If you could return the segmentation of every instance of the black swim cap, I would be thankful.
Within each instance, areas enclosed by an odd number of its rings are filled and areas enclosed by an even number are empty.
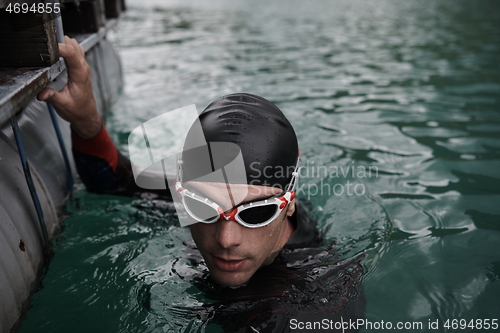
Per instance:
[[[183,181],[189,181],[224,167],[234,159],[241,150],[246,174],[246,184],[269,186],[284,188],[289,182],[298,159],[298,145],[295,131],[287,119],[278,107],[269,101],[259,96],[243,93],[237,93],[221,97],[209,104],[199,117],[204,136],[208,146],[191,149],[185,147],[192,147],[191,143],[200,139],[191,131],[187,134],[183,156]],[[229,143],[222,153],[218,151],[216,155],[212,150],[216,143]]]

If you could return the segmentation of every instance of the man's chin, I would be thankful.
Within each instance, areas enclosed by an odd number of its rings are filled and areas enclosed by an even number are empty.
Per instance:
[[[224,286],[235,287],[236,287],[240,286],[244,284],[250,279],[252,275],[250,275],[242,273],[224,272],[219,271],[217,272],[211,272],[211,278],[217,283]]]

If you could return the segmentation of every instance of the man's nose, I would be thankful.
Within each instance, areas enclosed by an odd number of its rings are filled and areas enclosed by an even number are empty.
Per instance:
[[[217,226],[216,233],[216,239],[219,244],[222,248],[227,249],[241,245],[243,238],[243,229],[242,231],[243,226],[236,222],[231,220],[222,219],[216,222]]]

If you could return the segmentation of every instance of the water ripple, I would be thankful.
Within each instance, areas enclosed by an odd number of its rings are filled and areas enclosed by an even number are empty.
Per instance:
[[[436,0],[269,1],[127,0],[128,10],[114,36],[123,60],[125,80],[123,92],[107,120],[112,137],[125,152],[129,132],[143,122],[166,111],[195,103],[200,110],[216,97],[241,90],[263,96],[279,105],[296,129],[306,171],[377,167],[378,172],[365,177],[334,172],[301,178],[301,197],[308,200],[326,239],[322,248],[328,255],[296,261],[302,265],[311,265],[311,273],[322,275],[322,263],[364,255],[364,289],[367,300],[366,318],[372,321],[444,321],[448,319],[485,319],[498,317],[500,230],[500,161],[500,61],[500,8],[496,1]],[[210,289],[201,282],[208,271],[190,244],[189,231],[176,227],[175,219],[160,207],[138,201],[85,194],[69,211],[73,213],[55,246],[55,256],[21,332],[90,332],[219,332],[223,329],[209,320]],[[363,195],[347,195],[348,184],[364,189]],[[317,292],[316,302],[331,297]]]

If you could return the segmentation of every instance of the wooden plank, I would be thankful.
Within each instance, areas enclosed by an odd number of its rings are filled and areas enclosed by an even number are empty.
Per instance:
[[[66,67],[65,63],[61,57],[55,64],[49,67],[39,68],[0,68],[0,126],[9,120],[10,117],[20,111],[22,107],[49,83],[53,81]],[[107,22],[106,26],[100,29],[97,33],[87,34],[81,34],[72,36],[80,43],[86,52],[92,48],[102,39],[105,37],[107,31],[115,26],[117,22],[117,19],[112,19]]]
[[[0,44],[5,51],[0,53],[0,67],[25,67],[48,66],[52,65],[58,60],[59,56],[57,43],[56,30],[53,14],[13,13],[6,12],[5,9],[0,9]]]
[[[64,70],[67,68],[62,58],[50,67],[38,68],[25,68],[5,70],[0,74],[0,125],[9,120],[11,116],[18,112],[23,106],[45,87]]]

